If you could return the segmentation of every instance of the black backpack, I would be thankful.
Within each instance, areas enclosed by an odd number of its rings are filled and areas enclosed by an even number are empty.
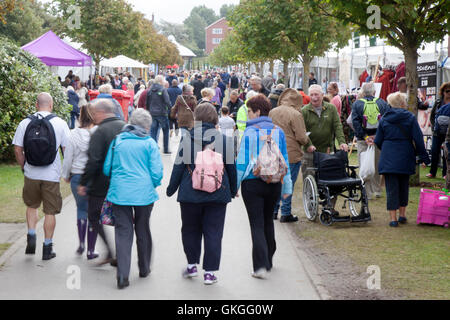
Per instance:
[[[29,164],[35,166],[48,166],[54,162],[57,154],[56,137],[55,132],[50,120],[56,117],[56,115],[52,114],[46,117],[39,114],[28,116],[31,121],[27,126],[24,137],[24,149],[26,161]]]

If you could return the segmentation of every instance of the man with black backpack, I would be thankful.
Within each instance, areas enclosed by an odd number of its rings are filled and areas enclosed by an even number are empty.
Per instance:
[[[13,141],[16,159],[24,173],[23,199],[27,209],[26,213],[28,229],[26,254],[35,254],[36,246],[36,227],[38,220],[38,209],[43,202],[43,210],[45,214],[44,227],[45,240],[43,246],[43,260],[49,260],[55,257],[52,240],[56,223],[55,215],[61,212],[62,206],[62,199],[60,191],[60,182],[62,165],[59,151],[60,147],[63,153],[70,136],[70,131],[66,122],[52,113],[53,105],[53,99],[49,93],[40,93],[37,98],[37,112],[20,122],[15,134]]]
[[[148,92],[147,97],[147,109],[150,113],[152,117],[151,133],[151,137],[158,143],[158,134],[160,127],[163,131],[164,141],[164,154],[170,154],[169,147],[169,124],[168,113],[171,106],[170,98],[167,90],[164,86],[164,78],[162,75],[158,75],[155,79],[155,83]]]

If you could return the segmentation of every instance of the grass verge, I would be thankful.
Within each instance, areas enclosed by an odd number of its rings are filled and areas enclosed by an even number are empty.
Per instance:
[[[22,192],[24,180],[23,174],[19,166],[2,164],[0,167],[0,202],[3,206],[0,206],[0,223],[21,223],[26,222],[26,215],[25,217],[26,208],[22,199]],[[70,185],[62,181],[61,184],[61,192],[63,199],[71,194]],[[42,216],[42,207],[39,212]]]
[[[0,256],[2,256],[2,254],[13,244],[9,243],[2,243],[4,244],[0,244]]]
[[[439,226],[423,225],[416,225],[418,203],[420,194],[420,188],[410,188],[410,194],[409,205],[407,211],[408,223],[397,228],[392,228],[388,226],[390,220],[386,207],[386,197],[384,193],[382,199],[370,200],[369,207],[372,217],[372,221],[366,224],[337,223],[329,227],[321,225],[318,219],[315,223],[308,221],[304,213],[302,199],[302,184],[300,178],[295,189],[295,193],[293,201],[294,213],[299,215],[300,221],[298,228],[299,236],[308,240],[312,240],[315,245],[328,254],[342,256],[358,266],[362,272],[365,272],[368,266],[375,265],[379,266],[381,271],[381,286],[388,291],[394,291],[410,299],[450,299],[450,240],[450,230]],[[346,210],[342,209],[343,201],[339,200],[335,208],[344,215],[348,215],[348,205]],[[354,163],[355,157],[351,156],[351,162]],[[423,175],[428,171],[423,169]],[[443,179],[436,179],[439,183]]]

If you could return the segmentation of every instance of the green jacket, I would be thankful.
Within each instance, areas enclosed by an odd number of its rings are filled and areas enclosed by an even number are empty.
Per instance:
[[[332,153],[334,150],[334,142],[337,138],[339,145],[346,143],[341,122],[336,107],[332,104],[323,101],[322,108],[322,112],[320,118],[319,117],[311,104],[306,105],[302,108],[302,112],[307,132],[311,132],[309,136],[310,140],[308,144],[305,146],[305,150],[312,145],[314,145],[318,152],[326,153],[329,147]]]
[[[246,128],[246,126],[248,119],[248,108],[246,104],[246,103],[240,107],[238,111],[236,121],[237,127],[239,131],[240,137],[242,137]]]

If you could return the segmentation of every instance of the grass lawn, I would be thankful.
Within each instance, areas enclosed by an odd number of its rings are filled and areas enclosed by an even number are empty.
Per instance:
[[[407,211],[408,223],[397,228],[392,228],[388,226],[390,220],[386,208],[386,198],[384,193],[382,198],[369,201],[369,207],[372,217],[372,221],[366,224],[337,223],[329,227],[321,225],[318,218],[315,223],[307,221],[303,210],[301,178],[295,187],[294,204],[294,214],[299,214],[298,234],[303,238],[312,240],[329,255],[339,255],[349,259],[359,267],[361,271],[365,273],[368,266],[377,264],[381,270],[381,285],[383,289],[395,291],[410,299],[450,299],[450,230],[439,226],[423,225],[416,225],[417,212],[420,188],[411,188],[410,193],[410,201]],[[335,208],[344,215],[348,215],[348,205],[346,210],[342,209],[343,201],[339,200]],[[422,169],[421,176],[427,174],[429,169]],[[352,155],[351,162],[357,161],[356,155]],[[432,179],[423,178],[423,181],[433,182]],[[437,182],[442,183],[443,179],[434,179]]]
[[[21,223],[26,222],[26,215],[25,217],[26,208],[22,199],[22,193],[24,178],[19,166],[2,164],[0,167],[0,203],[3,203],[0,207],[0,223]],[[71,194],[70,185],[62,181],[61,184],[61,191],[63,199]],[[42,210],[38,210],[42,217]]]

